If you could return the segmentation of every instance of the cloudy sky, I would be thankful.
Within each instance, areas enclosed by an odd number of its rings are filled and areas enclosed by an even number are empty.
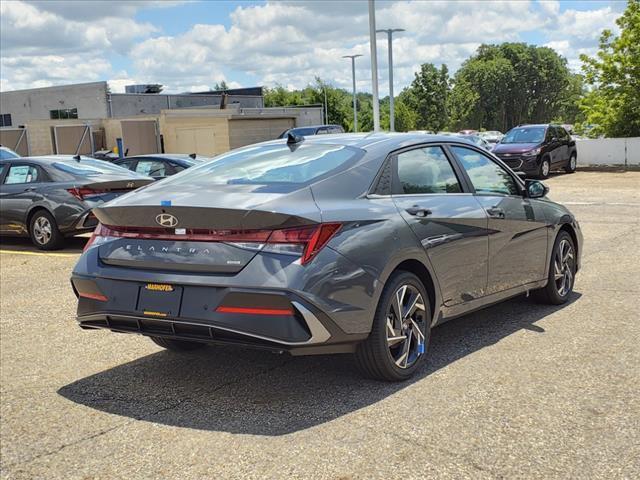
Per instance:
[[[224,80],[231,86],[280,85],[290,88],[304,87],[317,75],[337,86],[351,88],[350,62],[343,55],[359,53],[364,55],[357,63],[358,90],[370,90],[367,1],[275,1],[259,2],[237,1],[22,1],[2,0],[0,35],[0,87],[2,91],[108,79],[113,91],[124,91],[124,85],[135,83],[162,83],[169,92],[198,91]],[[596,49],[600,32],[606,28],[615,28],[615,20],[625,8],[625,1],[504,1],[376,1],[377,28],[405,28],[394,40],[395,91],[410,83],[418,66],[423,62],[446,63],[453,71],[482,43],[520,41],[553,47],[568,60],[571,68],[579,70],[579,53],[592,54]],[[388,90],[386,35],[378,38],[380,90],[384,96]]]

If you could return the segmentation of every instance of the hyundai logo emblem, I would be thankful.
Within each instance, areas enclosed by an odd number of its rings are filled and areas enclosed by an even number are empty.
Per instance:
[[[163,213],[156,216],[155,219],[158,224],[164,227],[174,227],[178,225],[178,219],[174,216],[170,214],[164,213]]]

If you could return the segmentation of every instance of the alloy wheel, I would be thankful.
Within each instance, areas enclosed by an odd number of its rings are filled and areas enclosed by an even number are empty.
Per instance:
[[[397,366],[404,369],[411,367],[424,352],[425,346],[424,326],[426,321],[426,312],[423,297],[417,288],[409,284],[404,284],[397,289],[392,298],[391,304],[387,312],[386,325],[387,344],[392,358]]]
[[[576,158],[575,156],[571,156],[570,161],[570,168],[571,170],[575,170],[576,168]]]
[[[544,160],[542,164],[542,175],[545,177],[549,176],[550,168],[548,161]]]
[[[44,245],[48,243],[51,239],[52,235],[52,227],[50,221],[46,217],[42,216],[37,218],[35,222],[34,221],[33,233],[36,240],[40,245]]]
[[[558,246],[554,258],[554,278],[558,294],[562,297],[566,296],[572,287],[574,273],[574,257],[573,248],[569,241],[565,239],[563,239]]]

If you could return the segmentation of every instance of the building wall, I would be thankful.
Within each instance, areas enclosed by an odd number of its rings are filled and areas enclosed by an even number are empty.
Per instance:
[[[221,95],[205,95],[199,94],[187,95],[183,94],[179,95],[159,94],[109,94],[111,116],[117,118],[138,115],[160,114],[161,111],[167,109],[175,109],[197,107],[215,107],[220,105],[221,99]],[[263,108],[263,97],[242,95],[243,96],[229,95],[227,98],[227,105],[232,105],[243,108]]]
[[[275,139],[286,130],[295,127],[295,118],[264,118],[260,119],[250,118],[245,119],[239,118],[229,119],[229,141],[230,149],[238,148],[243,146]]]
[[[28,134],[29,154],[34,156],[41,155],[49,155],[55,153],[53,138],[52,128],[56,126],[79,126],[90,125],[92,129],[98,129],[102,128],[102,120],[85,120],[81,121],[76,119],[70,119],[68,120],[35,120],[30,122],[25,125]]]
[[[219,111],[204,110],[192,111],[187,110],[173,111],[163,111],[160,117],[160,131],[163,136],[165,153],[195,153],[200,155],[211,156],[229,151],[229,138],[228,119],[226,115],[216,115]]]
[[[0,114],[11,114],[13,127],[25,124],[33,120],[45,120],[50,119],[50,110],[78,108],[78,119],[87,119],[104,118],[108,116],[107,105],[107,82],[95,82],[91,83],[4,92],[0,92]]]

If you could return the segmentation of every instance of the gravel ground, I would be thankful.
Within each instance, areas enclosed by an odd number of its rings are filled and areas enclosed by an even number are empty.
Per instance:
[[[332,479],[409,478],[640,478],[640,208],[640,172],[616,173],[581,172],[550,178],[551,197],[568,205],[580,220],[585,238],[583,264],[571,302],[563,307],[540,306],[521,297],[435,328],[432,339],[429,363],[410,384],[383,384],[360,379],[349,356],[298,358],[232,348],[211,348],[180,356],[164,351],[143,337],[79,330],[74,321],[75,300],[67,279],[84,240],[55,255],[38,255],[23,241],[4,240],[0,256],[1,478],[182,478],[328,478]]]

